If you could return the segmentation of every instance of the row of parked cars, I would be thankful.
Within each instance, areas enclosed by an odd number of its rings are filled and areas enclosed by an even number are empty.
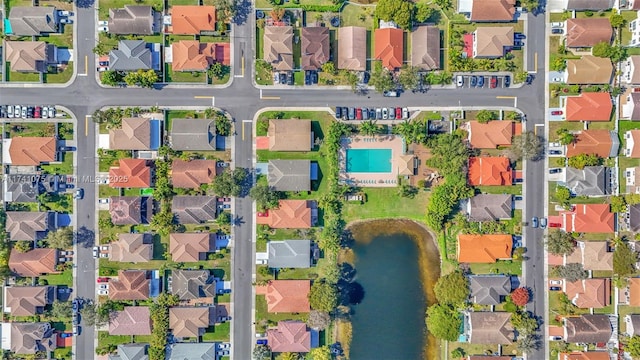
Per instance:
[[[56,115],[56,110],[54,106],[41,106],[7,105],[0,105],[0,118],[54,118]]]
[[[481,75],[472,75],[468,76],[464,75],[456,75],[456,86],[461,87],[465,86],[465,83],[469,83],[469,87],[476,87],[481,88],[485,87],[485,76]],[[494,75],[489,77],[489,81],[488,84],[490,88],[498,88],[499,77]],[[505,75],[503,78],[503,87],[507,88],[510,86],[511,80],[509,75]]]
[[[335,109],[335,115],[337,119],[352,120],[392,120],[409,119],[410,115],[408,108],[393,107],[385,108],[359,108],[337,107]]]

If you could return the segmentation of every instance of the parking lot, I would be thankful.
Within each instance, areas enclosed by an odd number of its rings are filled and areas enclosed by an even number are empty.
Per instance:
[[[457,87],[472,88],[506,88],[510,87],[512,79],[509,75],[498,76],[496,75],[475,74],[473,75],[455,75],[454,82]]]
[[[410,118],[411,112],[406,108],[395,107],[375,108],[368,108],[364,107],[360,108],[350,107],[344,107],[338,106],[334,108],[336,119],[351,120],[406,120]]]

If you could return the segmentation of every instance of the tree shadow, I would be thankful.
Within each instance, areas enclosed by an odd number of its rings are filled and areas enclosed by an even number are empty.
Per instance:
[[[76,6],[80,8],[92,8],[95,2],[94,0],[76,0]]]
[[[235,8],[235,15],[233,19],[233,23],[237,25],[241,25],[245,23],[253,14],[251,1],[245,0],[237,0]]]
[[[348,282],[344,280],[339,280],[337,286],[340,294],[339,299],[339,303],[346,306],[349,305],[356,305],[362,302],[365,295],[365,291],[362,285],[357,282]]]
[[[95,242],[95,235],[94,231],[90,230],[83,226],[75,233],[75,243],[85,248],[90,248],[94,246]]]

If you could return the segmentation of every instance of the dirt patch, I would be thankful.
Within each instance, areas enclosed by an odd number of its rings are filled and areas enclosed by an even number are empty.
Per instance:
[[[418,166],[415,175],[409,177],[410,183],[413,186],[417,186],[418,182],[424,179],[426,187],[432,187],[440,183],[442,179],[438,174],[437,169],[428,167],[426,161],[432,157],[429,149],[425,146],[420,144],[411,144],[408,148],[408,153],[415,155],[418,161]]]

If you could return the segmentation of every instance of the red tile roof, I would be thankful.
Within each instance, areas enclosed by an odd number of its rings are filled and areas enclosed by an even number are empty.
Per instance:
[[[267,303],[267,310],[271,313],[306,313],[310,311],[310,306],[308,298],[310,290],[310,280],[270,280],[267,285],[256,287],[256,294],[264,295]]]
[[[609,130],[585,130],[575,135],[574,143],[567,145],[567,156],[569,157],[582,154],[595,154],[603,158],[609,158],[613,143],[611,138],[611,134]]]
[[[496,148],[499,146],[506,146],[511,145],[513,136],[521,134],[522,130],[522,124],[510,121],[491,121],[485,124],[483,124],[477,121],[469,121],[469,138],[471,146],[475,148],[484,149]]]
[[[288,352],[309,352],[311,348],[311,335],[304,322],[298,321],[280,321],[278,324],[277,329],[271,329],[267,330],[268,343],[273,353]]]
[[[389,28],[379,29],[375,30],[375,41],[374,58],[382,60],[382,65],[390,70],[402,67],[403,63],[404,32],[401,29]]]
[[[562,227],[565,231],[570,232],[595,233],[614,233],[614,214],[610,212],[610,204],[578,204],[573,211],[564,211],[560,212],[562,219]]]
[[[630,278],[628,281],[627,287],[629,291],[629,295],[627,297],[629,301],[628,304],[629,306],[633,306],[635,307],[640,306],[640,278],[634,277]]]
[[[37,248],[24,253],[19,252],[14,249],[11,251],[8,265],[11,271],[14,273],[24,277],[34,277],[43,274],[54,273],[56,272],[57,258],[57,250],[48,248]]]
[[[457,248],[458,261],[462,263],[493,263],[500,259],[510,259],[512,255],[513,237],[507,234],[485,235],[466,235],[462,234],[458,236],[458,250]]]
[[[581,351],[566,353],[560,353],[558,359],[559,360],[610,360],[611,357],[607,351],[589,351],[585,352]]]
[[[504,157],[469,157],[468,183],[473,186],[486,185],[491,185],[495,186],[502,185],[512,185],[513,172],[510,167],[510,162],[508,158]]]
[[[119,159],[119,167],[111,167],[109,171],[109,186],[113,188],[147,188],[151,187],[152,180],[151,177],[151,162],[143,159]]]
[[[211,6],[191,6],[182,5],[178,6],[172,6],[171,10],[172,32],[174,34],[197,35],[204,31],[215,31],[216,15],[215,7]]]
[[[586,92],[588,93],[583,93],[579,96],[571,96],[566,99],[565,115],[567,121],[610,121],[613,108],[613,106],[610,94],[606,92]]]
[[[34,166],[44,162],[52,162],[56,160],[56,140],[52,137],[16,137],[11,139],[11,142],[9,148],[9,153],[11,160],[10,165],[29,165]]]
[[[311,202],[306,200],[280,200],[278,209],[270,209],[268,212],[268,216],[262,217],[257,217],[257,223],[267,225],[272,228],[287,228],[294,229],[309,228],[312,226],[311,211]]]
[[[565,281],[565,289],[564,291],[568,298],[579,308],[602,308],[609,305],[611,302],[611,279],[605,278],[590,278],[592,279],[579,280],[575,282],[571,282]]]

